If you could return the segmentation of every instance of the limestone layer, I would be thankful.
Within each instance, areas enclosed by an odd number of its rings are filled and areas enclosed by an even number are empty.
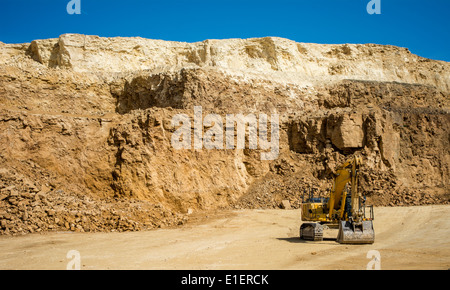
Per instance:
[[[334,45],[299,43],[285,39],[272,37],[249,39],[208,40],[196,43],[185,43],[137,38],[112,38],[67,34],[56,39],[38,40],[24,44],[0,44],[0,233],[4,234],[66,229],[75,231],[134,230],[181,224],[192,211],[234,207],[279,207],[284,199],[297,208],[303,193],[316,187],[323,196],[330,187],[335,167],[352,154],[362,155],[364,162],[360,182],[362,190],[375,205],[404,205],[449,203],[450,143],[450,63],[421,58],[404,48],[371,44],[350,44]],[[184,114],[193,120],[194,106],[202,106],[203,117],[214,112],[225,120],[226,114],[280,115],[279,155],[273,160],[261,160],[262,148],[230,149],[175,149],[171,139],[178,127],[171,122],[175,115]],[[203,134],[213,125],[204,123]]]

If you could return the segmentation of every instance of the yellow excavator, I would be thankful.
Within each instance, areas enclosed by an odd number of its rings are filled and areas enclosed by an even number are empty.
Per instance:
[[[309,199],[302,203],[301,208],[301,217],[303,222],[300,228],[300,238],[304,240],[322,241],[324,229],[339,229],[337,238],[337,242],[343,244],[370,244],[374,243],[375,237],[373,226],[373,206],[366,206],[365,199],[358,190],[358,172],[363,160],[358,156],[353,156],[337,168],[333,186],[327,198],[316,198],[310,193]]]

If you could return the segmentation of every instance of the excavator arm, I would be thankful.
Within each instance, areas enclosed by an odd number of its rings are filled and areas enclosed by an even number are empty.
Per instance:
[[[328,219],[335,219],[339,220],[343,218],[346,208],[346,204],[348,201],[347,194],[352,194],[350,199],[351,203],[347,208],[351,208],[351,212],[347,215],[357,217],[359,210],[359,196],[357,188],[357,177],[359,170],[359,168],[362,163],[361,157],[355,156],[348,160],[336,169],[336,176],[330,193],[330,197],[327,205],[328,211]]]

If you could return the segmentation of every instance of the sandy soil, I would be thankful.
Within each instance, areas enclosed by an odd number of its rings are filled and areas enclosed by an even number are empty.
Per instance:
[[[81,269],[259,269],[365,269],[372,258],[367,258],[367,253],[371,250],[377,250],[380,254],[380,269],[450,269],[450,206],[434,206],[413,207],[375,207],[375,220],[376,242],[371,245],[341,245],[330,239],[322,242],[309,242],[298,240],[298,230],[301,223],[299,210],[243,210],[193,216],[189,223],[179,228],[164,229],[142,232],[110,233],[69,233],[33,234],[15,237],[6,236],[0,237],[0,269],[65,269],[72,258],[67,258],[67,253],[72,250],[79,251]]]

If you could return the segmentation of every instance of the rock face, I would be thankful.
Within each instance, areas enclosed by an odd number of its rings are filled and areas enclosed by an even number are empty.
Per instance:
[[[372,45],[327,45],[299,43],[285,39],[272,37],[249,39],[211,40],[195,43],[185,43],[137,38],[104,38],[93,36],[66,34],[57,39],[34,40],[28,48],[30,56],[46,67],[57,68],[69,68],[77,72],[95,72],[116,73],[133,72],[146,70],[153,71],[177,71],[183,68],[212,67],[236,76],[255,79],[266,79],[303,84],[351,78],[361,80],[416,83],[432,85],[447,91],[450,74],[445,63],[427,60],[412,54],[407,49],[390,46]]]
[[[316,187],[323,195],[330,186],[335,167],[351,154],[360,154],[365,161],[361,175],[361,188],[376,205],[407,205],[449,202],[450,63],[421,58],[403,48],[377,45],[326,45],[299,43],[279,38],[212,40],[196,43],[183,43],[135,38],[113,38],[68,34],[56,39],[36,40],[29,44],[0,44],[0,233],[23,233],[44,230],[135,230],[184,223],[187,214],[195,210],[229,207],[280,207],[283,201],[295,208],[299,206],[302,193]],[[171,120],[180,113],[194,121],[194,106],[201,106],[203,117],[213,113],[225,119],[227,114],[261,115],[279,114],[279,154],[275,160],[261,160],[262,148],[250,149],[248,135],[245,149],[175,149],[170,140],[178,128]],[[203,123],[201,127],[204,135],[214,125]]]
[[[364,134],[363,127],[363,121],[362,114],[348,113],[350,114],[331,115],[327,121],[327,137],[331,140],[332,144],[336,146],[339,150],[354,149],[363,147]]]

